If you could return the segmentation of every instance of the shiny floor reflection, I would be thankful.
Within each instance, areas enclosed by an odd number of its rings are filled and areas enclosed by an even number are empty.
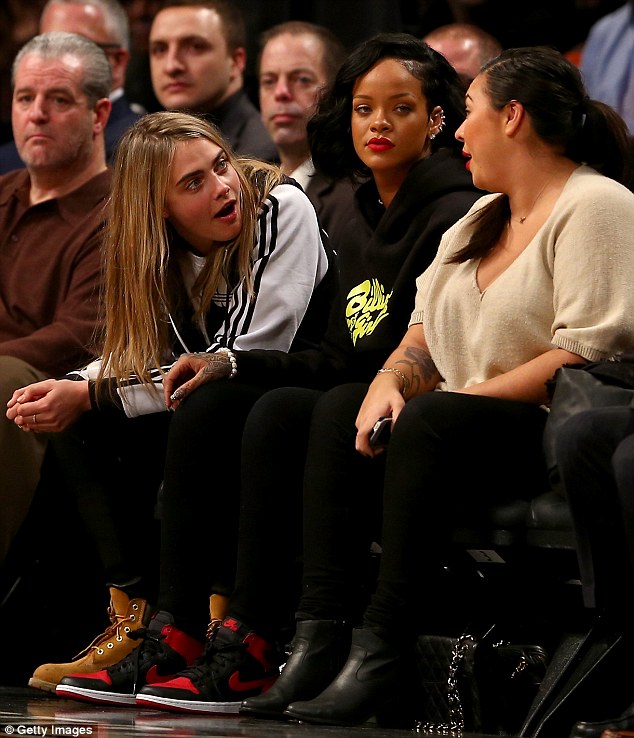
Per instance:
[[[191,738],[195,736],[214,738],[237,736],[246,738],[340,738],[359,736],[366,738],[411,738],[424,735],[413,730],[385,729],[369,723],[356,728],[326,727],[242,718],[238,716],[202,716],[178,714],[128,707],[102,707],[65,699],[29,688],[0,687],[0,735],[27,736],[92,736],[96,738],[124,738],[128,736],[164,736],[168,738]],[[463,733],[462,738],[475,738],[475,734]]]

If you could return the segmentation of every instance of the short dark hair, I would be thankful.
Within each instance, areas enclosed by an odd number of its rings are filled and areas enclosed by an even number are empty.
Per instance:
[[[246,29],[244,17],[238,5],[230,0],[164,0],[160,7],[159,11],[167,8],[176,7],[201,7],[213,10],[218,14],[222,22],[223,33],[227,46],[230,51],[246,46]]]

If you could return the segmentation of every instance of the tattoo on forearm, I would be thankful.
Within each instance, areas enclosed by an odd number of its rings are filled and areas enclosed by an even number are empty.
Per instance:
[[[410,346],[405,349],[405,354],[404,358],[398,360],[396,364],[407,368],[407,372],[410,376],[410,389],[413,395],[420,391],[421,386],[430,382],[433,377],[437,374],[437,369],[431,357],[430,353],[426,350]]]

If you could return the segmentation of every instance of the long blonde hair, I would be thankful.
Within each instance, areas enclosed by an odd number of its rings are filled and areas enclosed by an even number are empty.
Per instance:
[[[177,147],[184,141],[203,138],[223,149],[238,175],[241,191],[242,227],[238,236],[221,248],[211,250],[192,289],[192,295],[200,298],[195,318],[202,323],[222,278],[234,275],[234,285],[244,280],[248,291],[252,295],[252,252],[256,238],[256,227],[259,207],[272,188],[284,179],[279,167],[255,160],[237,158],[216,127],[199,117],[181,112],[158,112],[143,116],[120,138],[113,166],[112,194],[109,201],[104,247],[104,295],[105,321],[102,364],[97,381],[98,386],[106,375],[115,378],[119,386],[131,375],[137,375],[147,387],[151,386],[150,369],[160,367],[169,348],[169,313],[174,307],[169,277],[176,267],[172,262],[170,226],[163,214],[171,167]]]

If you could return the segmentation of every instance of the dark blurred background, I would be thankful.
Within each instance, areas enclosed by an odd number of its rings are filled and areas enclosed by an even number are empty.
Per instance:
[[[403,31],[421,37],[436,27],[452,22],[474,23],[497,37],[504,47],[546,44],[554,46],[577,62],[590,26],[600,17],[624,4],[622,0],[344,0],[237,0],[245,16],[248,33],[248,63],[246,79],[247,90],[257,105],[255,70],[259,33],[273,25],[291,19],[312,21],[332,29],[348,48],[379,31]],[[45,0],[3,0],[0,4],[0,143],[10,139],[11,64],[17,50],[37,32],[39,16]],[[152,17],[160,6],[160,0],[122,0],[130,17],[133,57],[128,74],[130,89],[126,90],[130,100],[139,99],[150,111],[156,104],[150,89],[139,89],[139,85],[149,85],[146,69],[147,38]]]

